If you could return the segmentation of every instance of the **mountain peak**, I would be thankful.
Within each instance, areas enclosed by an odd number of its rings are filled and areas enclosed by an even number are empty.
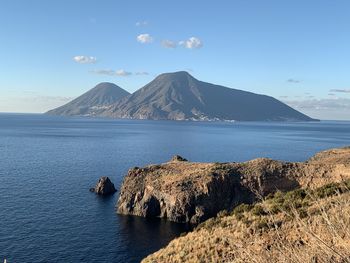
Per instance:
[[[131,95],[121,100],[103,113],[104,116],[110,116],[118,118],[149,119],[193,120],[263,121],[276,121],[295,120],[308,121],[312,119],[277,100],[271,97],[233,89],[200,81],[191,76],[187,71],[179,71],[178,72],[166,73],[159,75],[152,81]]]
[[[108,82],[101,82],[91,89],[82,95],[70,102],[62,106],[55,109],[49,111],[48,114],[57,115],[83,115],[92,116],[96,115],[99,111],[116,102],[120,99],[130,94],[129,93],[115,84]]]
[[[109,89],[113,89],[117,88],[120,89],[120,87],[113,83],[109,82],[100,82],[102,83],[98,83],[92,90]]]
[[[178,72],[173,72],[165,73],[158,75],[156,79],[161,80],[169,81],[173,80],[177,80],[179,81],[189,79],[196,79],[186,71],[176,71]]]

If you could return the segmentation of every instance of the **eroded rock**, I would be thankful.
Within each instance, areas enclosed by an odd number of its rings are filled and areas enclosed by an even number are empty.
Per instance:
[[[188,161],[188,160],[184,158],[179,155],[174,155],[170,161],[173,162],[181,162]]]
[[[105,177],[101,177],[95,187],[96,188],[90,188],[90,192],[94,192],[99,195],[104,195],[104,196],[113,194],[114,193],[117,191],[114,186],[114,185],[109,178],[104,176]]]
[[[350,147],[339,150],[327,151],[318,154],[307,162],[301,163],[284,162],[261,158],[241,163],[199,163],[179,161],[175,159],[163,164],[130,169],[123,182],[117,206],[117,213],[148,217],[162,217],[171,221],[197,224],[215,215],[222,210],[229,210],[241,203],[250,203],[277,190],[288,191],[301,186],[313,188],[331,182],[340,181],[346,178],[350,178]]]

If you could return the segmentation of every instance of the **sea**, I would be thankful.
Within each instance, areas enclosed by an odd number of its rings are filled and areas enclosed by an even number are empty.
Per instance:
[[[174,223],[159,219],[150,219],[116,214],[115,207],[119,193],[109,197],[101,197],[89,192],[89,188],[93,187],[101,176],[108,176],[118,189],[130,167],[167,162],[173,155],[178,154],[191,161],[200,162],[240,162],[259,157],[265,157],[287,161],[305,161],[319,151],[331,148],[350,145],[350,122],[340,121],[300,122],[209,122],[174,121],[129,120],[50,116],[39,114],[4,114],[0,115],[0,263],[6,258],[8,263],[41,262],[138,262],[143,258],[165,246],[173,239],[189,229],[187,225]]]

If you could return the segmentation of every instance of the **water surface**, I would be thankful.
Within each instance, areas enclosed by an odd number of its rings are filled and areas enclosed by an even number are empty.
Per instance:
[[[156,251],[182,232],[186,230],[185,226],[160,220],[153,220],[117,215],[114,209],[118,194],[104,199],[89,192],[100,176],[109,176],[118,188],[125,174],[130,167],[168,161],[175,154],[179,154],[192,161],[224,162],[231,161],[243,161],[258,157],[268,157],[276,159],[292,161],[304,161],[318,151],[334,147],[350,145],[350,122],[283,123],[220,123],[120,120],[58,117],[41,115],[0,114],[0,261],[6,257],[9,263],[16,262],[137,262],[148,254]]]

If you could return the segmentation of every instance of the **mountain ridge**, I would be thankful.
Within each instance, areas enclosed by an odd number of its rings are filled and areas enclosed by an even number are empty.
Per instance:
[[[143,119],[186,120],[218,120],[241,121],[283,121],[287,120],[296,121],[312,121],[313,119],[295,110],[283,103],[272,97],[241,90],[234,89],[197,80],[187,72],[183,71],[169,73],[163,73],[134,93],[122,99],[102,113],[103,116],[117,118]]]
[[[294,109],[280,101],[274,98],[269,96],[231,88],[205,82],[198,80],[185,71],[177,71],[179,72],[165,73],[161,74],[141,88],[130,94],[125,91],[114,100],[105,100],[106,103],[98,103],[87,94],[93,92],[96,87],[71,102],[56,109],[49,111],[48,114],[65,115],[92,116],[115,118],[166,120],[218,121],[317,121]],[[114,85],[120,89],[119,87],[111,83],[106,83],[109,85]],[[88,97],[86,101],[81,98]]]

